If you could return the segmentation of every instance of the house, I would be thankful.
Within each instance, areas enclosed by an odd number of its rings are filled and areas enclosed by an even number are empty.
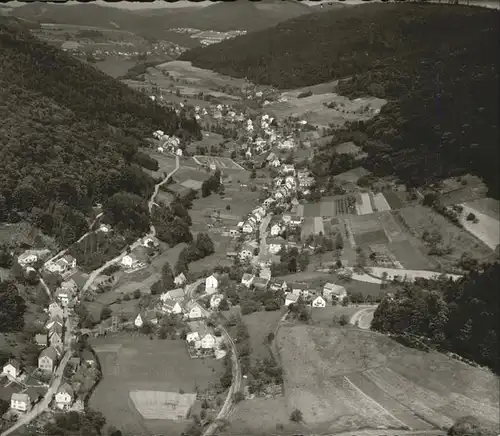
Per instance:
[[[268,242],[269,248],[269,252],[272,254],[278,254],[284,246],[285,248],[286,246],[286,240],[280,237],[276,237],[274,238],[270,238]]]
[[[240,232],[238,229],[230,229],[229,232],[229,236],[234,237],[235,237],[239,236]]]
[[[212,294],[210,301],[210,305],[211,309],[217,309],[222,301],[223,299],[223,295],[221,294],[214,294],[213,296]]]
[[[261,277],[255,277],[252,283],[253,287],[259,290],[266,290],[269,280]]]
[[[213,274],[205,279],[205,292],[210,295],[216,292],[219,284],[217,277]]]
[[[77,265],[76,259],[72,256],[68,254],[67,254],[61,258],[58,262],[61,262],[65,265],[64,270],[67,271],[71,270],[76,268],[76,263]]]
[[[56,316],[49,320],[45,327],[48,331],[50,331],[57,328],[61,328],[62,330],[63,325],[62,318],[58,316]]]
[[[45,372],[52,373],[54,370],[57,363],[57,359],[58,355],[56,349],[50,345],[49,347],[43,350],[40,354],[38,358],[38,368]]]
[[[171,290],[164,293],[159,297],[162,302],[167,300],[171,300],[175,302],[181,302],[183,301],[185,296],[184,289],[182,288],[176,288],[178,289]]]
[[[74,391],[68,383],[63,383],[59,388],[55,396],[56,407],[62,410],[69,408],[73,402],[74,396]]]
[[[63,343],[62,336],[62,328],[58,327],[60,328],[55,328],[50,331],[48,336],[49,340],[49,344],[54,347],[58,347],[58,348],[62,347]]]
[[[252,274],[248,273],[244,273],[241,280],[241,284],[248,288],[250,287],[255,276]]]
[[[94,354],[88,349],[84,349],[81,354],[81,359],[82,363],[84,363],[89,366],[95,366],[97,362],[96,361]]]
[[[138,328],[140,328],[146,324],[151,324],[155,325],[158,324],[158,319],[155,311],[143,311],[139,313],[136,317],[134,321],[134,325]]]
[[[49,315],[52,319],[56,318],[60,318],[62,319],[64,315],[64,310],[57,302],[53,302],[49,305],[48,309]]]
[[[9,361],[3,366],[2,373],[3,374],[15,379],[22,373],[20,361],[19,363],[16,359],[9,359]]]
[[[243,233],[252,233],[254,231],[254,227],[253,226],[250,222],[246,222],[243,226],[242,229]]]
[[[210,349],[214,348],[216,342],[215,338],[212,334],[208,333],[201,339],[201,347],[204,349]]]
[[[322,296],[318,296],[313,300],[312,305],[312,307],[325,307],[326,305],[326,303]]]
[[[272,275],[271,269],[270,268],[266,266],[267,267],[262,267],[259,273],[259,277],[268,281],[271,279]]]
[[[304,298],[308,296],[310,292],[309,289],[309,285],[301,283],[295,283],[290,285],[291,290],[292,294],[304,297]]]
[[[303,220],[303,218],[299,216],[292,216],[290,220],[290,224],[293,226],[297,226],[302,224]]]
[[[130,268],[137,262],[132,255],[125,255],[121,260],[121,265],[126,268]]]
[[[285,305],[288,306],[291,304],[297,303],[299,296],[291,293],[286,293],[285,296]]]
[[[176,153],[177,156],[182,156],[183,154],[183,150],[181,148],[177,148],[175,153]]]
[[[280,167],[281,163],[279,159],[280,158],[278,158],[274,159],[271,163],[271,166],[275,168],[276,168]]]
[[[156,238],[150,237],[145,237],[142,242],[143,247],[158,247],[159,245],[158,240],[157,242]]]
[[[101,224],[97,231],[99,232],[108,233],[111,231],[111,226],[105,224]]]
[[[261,206],[257,208],[252,211],[253,214],[260,214],[261,216],[261,217],[265,216],[266,212],[264,208]]]
[[[188,344],[195,345],[193,344],[200,340],[199,333],[197,332],[192,332],[186,335],[186,341]]]
[[[38,258],[37,254],[29,250],[25,251],[25,252],[18,256],[17,262],[23,268],[29,265],[31,265],[37,262]]]
[[[295,173],[295,168],[293,164],[284,164],[281,169],[281,172],[284,174],[290,174],[294,175]]]
[[[74,297],[78,289],[77,285],[73,279],[62,282],[55,295],[57,299],[63,307],[68,305],[68,304]]]
[[[291,215],[286,214],[282,216],[282,219],[283,223],[288,224],[291,222]]]
[[[184,274],[182,273],[181,273],[174,278],[174,282],[176,286],[182,286],[186,281],[187,280]]]
[[[263,205],[266,207],[268,207],[272,205],[275,201],[275,199],[271,197],[268,197],[268,198],[264,200]]]
[[[332,297],[336,297],[339,301],[341,301],[347,297],[347,293],[345,287],[331,283],[326,283],[323,288],[323,297],[328,301],[332,301]]]
[[[281,226],[277,223],[271,227],[270,232],[271,236],[278,236],[282,231],[282,230]]]
[[[47,334],[36,334],[35,337],[35,341],[38,346],[40,346],[47,347],[48,343],[48,338]]]
[[[270,283],[270,290],[275,291],[286,291],[287,289],[287,285],[285,281],[281,279],[273,279]]]
[[[26,412],[30,410],[32,401],[30,397],[27,393],[12,393],[10,407],[14,410],[16,410],[22,412]]]
[[[188,319],[192,320],[201,319],[203,316],[202,311],[199,305],[195,303],[191,304],[188,304],[186,308],[187,310],[187,315]]]

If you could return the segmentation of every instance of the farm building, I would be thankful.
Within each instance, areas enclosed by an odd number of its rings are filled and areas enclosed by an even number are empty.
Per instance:
[[[347,293],[345,288],[343,286],[337,285],[333,283],[326,283],[323,288],[323,296],[325,300],[330,301],[331,301],[334,296],[339,300],[342,300],[347,297]]]

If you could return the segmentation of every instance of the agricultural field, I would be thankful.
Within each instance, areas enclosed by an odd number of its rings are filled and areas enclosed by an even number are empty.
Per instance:
[[[441,245],[445,246],[449,246],[453,248],[452,253],[437,257],[435,258],[443,267],[446,270],[454,267],[464,252],[468,253],[474,258],[480,261],[490,258],[493,252],[488,246],[464,229],[458,227],[450,222],[444,217],[438,214],[433,210],[420,205],[400,209],[398,212],[410,231],[420,238],[425,230],[430,233],[437,232],[443,237]]]
[[[339,197],[327,197],[323,198],[320,202],[316,203],[307,203],[303,205],[303,209],[302,214],[298,215],[305,217],[333,217],[349,214],[348,196],[341,196]]]
[[[402,193],[389,190],[384,190],[382,193],[383,196],[391,209],[399,209],[405,206],[404,195],[405,194],[407,193],[402,192]]]
[[[374,332],[361,330],[353,327],[336,328],[299,325],[283,325],[278,334],[279,349],[284,368],[286,405],[289,413],[296,408],[301,410],[307,427],[322,425],[332,432],[348,431],[363,427],[424,430],[447,428],[459,417],[471,414],[495,425],[498,417],[499,388],[498,377],[485,370],[468,366],[436,352],[426,353],[404,347],[387,337]]]
[[[102,369],[103,377],[90,399],[89,406],[104,413],[108,423],[129,434],[152,434],[160,432],[174,436],[179,435],[185,428],[189,421],[184,419],[176,420],[177,412],[185,414],[186,410],[185,402],[191,402],[192,398],[176,398],[181,391],[187,394],[196,393],[196,389],[204,390],[214,385],[218,380],[222,372],[222,363],[214,359],[190,359],[183,341],[162,340],[150,339],[145,336],[127,337],[118,334],[92,340],[92,345],[98,356]],[[159,416],[168,416],[172,419],[158,419]],[[164,399],[169,398],[170,405],[165,404]]]
[[[159,152],[152,148],[146,148],[141,150],[144,153],[148,155],[152,158],[158,161],[159,166],[157,171],[153,171],[145,169],[144,170],[153,177],[157,179],[162,177],[166,173],[170,173],[175,167],[175,159],[173,156],[169,155]]]
[[[230,158],[213,156],[198,155],[193,157],[195,162],[201,165],[210,165],[214,164],[217,168],[223,171],[228,170],[238,170],[247,171],[243,167]]]
[[[365,215],[372,214],[373,212],[372,205],[371,207],[370,194],[368,193],[360,193],[360,201],[356,203],[356,209],[357,215]]]
[[[279,311],[262,311],[243,316],[241,316],[248,329],[253,358],[263,359],[269,356],[269,349],[266,343],[268,334],[274,332],[283,314]]]
[[[115,78],[123,76],[128,72],[130,68],[134,67],[137,63],[137,61],[132,59],[126,59],[120,57],[114,58],[110,57],[104,60],[96,62],[94,66],[101,71]]]
[[[382,212],[383,211],[389,211],[392,209],[391,208],[388,202],[382,193],[375,193],[377,194],[370,193],[371,195],[373,210]]]

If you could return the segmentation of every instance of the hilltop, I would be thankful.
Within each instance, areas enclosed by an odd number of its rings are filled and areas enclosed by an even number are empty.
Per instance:
[[[369,4],[306,15],[279,24],[275,27],[243,36],[204,48],[195,48],[183,54],[180,59],[192,62],[194,66],[209,69],[235,77],[244,77],[256,83],[272,85],[282,89],[298,88],[341,79],[336,92],[354,98],[370,94],[389,101],[378,117],[368,122],[351,126],[351,130],[359,130],[364,138],[363,146],[369,154],[369,168],[377,174],[394,174],[410,185],[422,185],[450,175],[471,172],[483,177],[490,190],[489,195],[498,198],[498,70],[497,65],[499,12],[475,7],[429,4]]]
[[[218,31],[239,30],[253,31],[273,26],[282,21],[312,12],[309,7],[296,1],[267,0],[260,2],[241,1],[218,3],[205,7],[195,8],[163,9],[145,12],[141,11],[130,11],[90,4],[61,5],[32,3],[14,9],[11,14],[19,18],[44,23],[66,24],[126,30],[148,39],[168,39],[169,29],[180,28],[193,28],[201,30],[214,30]]]
[[[26,219],[41,227],[44,232],[55,236],[61,244],[72,242],[87,226],[85,218],[96,201],[103,201],[120,190],[146,197],[153,188],[154,180],[133,163],[146,135],[159,128],[170,134],[188,136],[200,134],[196,122],[181,119],[173,112],[152,102],[147,96],[132,89],[63,52],[36,39],[17,20],[0,18],[0,94],[2,123],[0,127],[0,221],[16,222]]]

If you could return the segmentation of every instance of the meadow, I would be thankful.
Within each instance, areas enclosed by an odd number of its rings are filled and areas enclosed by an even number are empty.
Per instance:
[[[135,406],[132,397],[136,402],[138,394],[129,395],[135,391],[156,391],[155,399],[166,395],[159,392],[182,393],[195,393],[197,389],[202,391],[213,386],[221,375],[222,363],[213,359],[190,359],[183,341],[178,341],[150,339],[146,336],[137,335],[127,336],[119,334],[92,340],[92,345],[98,356],[102,369],[103,378],[90,399],[90,407],[101,411],[105,416],[108,423],[127,433],[138,434],[167,433],[172,436],[179,435],[189,422],[184,420],[144,419]]]

